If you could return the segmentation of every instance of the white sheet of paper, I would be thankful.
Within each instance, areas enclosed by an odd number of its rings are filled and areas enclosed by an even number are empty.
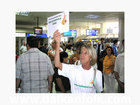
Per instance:
[[[58,29],[60,33],[66,32],[69,31],[69,12],[62,12],[64,13],[60,13],[56,15],[52,16],[47,19],[48,31],[47,29],[47,34],[50,38],[50,36],[53,37],[53,33]]]

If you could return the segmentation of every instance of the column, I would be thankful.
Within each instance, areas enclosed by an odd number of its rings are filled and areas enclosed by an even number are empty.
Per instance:
[[[120,14],[119,21],[119,35],[118,39],[120,40],[120,45],[119,52],[122,47],[122,41],[125,37],[124,32],[125,31],[124,28],[124,14],[123,12],[121,16]]]

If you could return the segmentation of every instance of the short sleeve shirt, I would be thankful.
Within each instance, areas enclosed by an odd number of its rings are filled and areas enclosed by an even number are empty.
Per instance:
[[[24,93],[44,93],[48,92],[48,76],[53,75],[54,73],[50,59],[46,54],[40,51],[36,48],[32,48],[25,53],[20,56],[17,61],[16,68],[16,78],[17,78],[21,79],[22,83],[21,81],[21,92]]]
[[[91,66],[90,70],[84,70],[81,65],[74,65],[66,64],[62,64],[62,71],[60,70],[58,71],[59,75],[62,75],[69,78],[71,86],[71,92],[74,93],[95,93],[98,89],[98,92],[101,92],[102,90],[102,74],[98,69],[96,72],[96,76],[95,81],[93,81],[94,79],[94,68],[92,67]],[[93,85],[94,83],[95,87]]]
[[[118,55],[116,59],[115,64],[114,71],[118,72],[120,78],[119,78],[121,82],[124,82],[124,53],[122,53]]]

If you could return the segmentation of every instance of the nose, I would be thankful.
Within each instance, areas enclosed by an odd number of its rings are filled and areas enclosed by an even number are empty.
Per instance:
[[[84,57],[84,53],[81,53],[80,56],[83,57]]]

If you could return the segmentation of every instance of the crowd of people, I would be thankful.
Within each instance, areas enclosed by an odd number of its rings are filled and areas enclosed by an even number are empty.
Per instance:
[[[52,45],[44,44],[42,39],[37,37],[32,36],[27,38],[27,43],[26,45],[27,51],[25,52],[16,59],[16,92],[25,93],[53,93],[52,89],[55,88],[56,93],[115,93],[115,78],[118,84],[118,93],[124,93],[124,88],[125,84],[124,79],[124,39],[122,42],[123,48],[118,52],[119,45],[118,44],[118,40],[114,40],[113,43],[105,41],[105,39],[101,37],[101,41],[97,42],[97,44],[93,44],[89,41],[90,42],[84,42],[80,40],[73,45],[69,40],[67,44],[62,43],[60,39],[61,39],[61,35],[58,30],[54,33],[53,38],[54,39],[51,44]],[[55,84],[55,86],[52,85]]]

